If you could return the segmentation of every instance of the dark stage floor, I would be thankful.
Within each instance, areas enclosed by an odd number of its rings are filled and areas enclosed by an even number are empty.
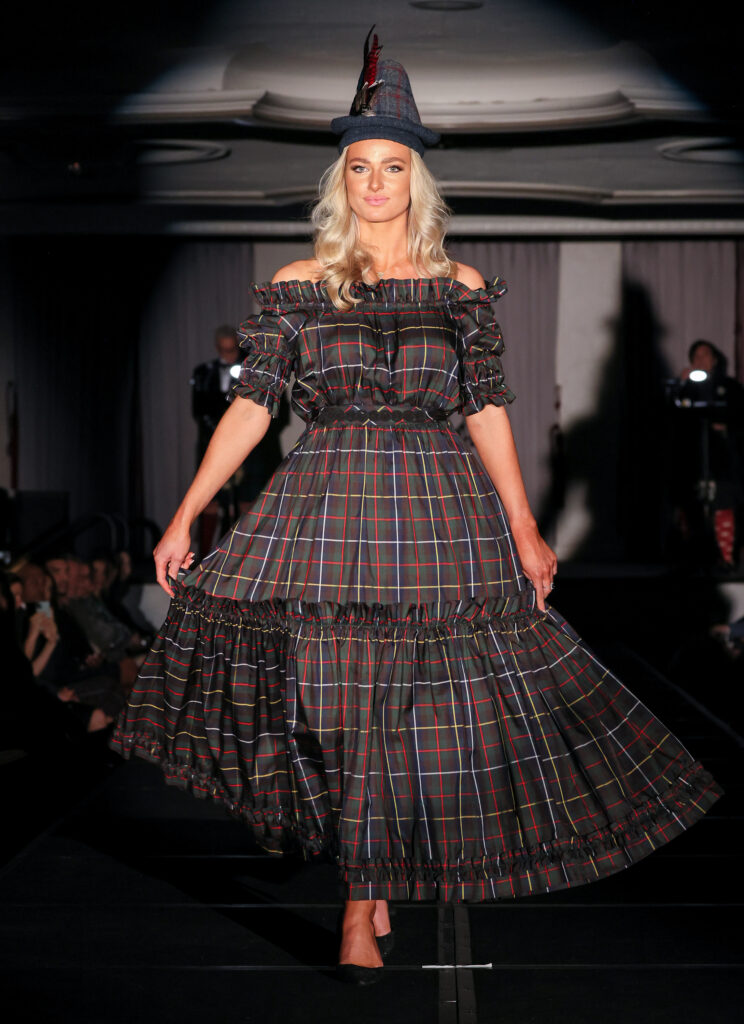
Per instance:
[[[734,736],[693,704],[656,674],[629,680],[628,684],[712,771],[727,793],[699,824],[632,868],[599,883],[513,902],[439,909],[433,904],[397,905],[397,944],[382,984],[359,991],[334,980],[336,914],[340,905],[333,864],[265,856],[249,845],[244,828],[215,807],[163,784],[159,768],[139,760],[125,763],[95,740],[90,745],[90,765],[61,766],[52,802],[44,793],[41,770],[26,757],[0,767],[6,802],[5,866],[0,875],[2,914],[2,1017],[9,1024],[21,1021],[164,1024],[268,1022],[423,1024],[647,1024],[727,1024],[741,1019],[742,979],[741,749]],[[56,813],[58,817],[33,838],[34,825]]]

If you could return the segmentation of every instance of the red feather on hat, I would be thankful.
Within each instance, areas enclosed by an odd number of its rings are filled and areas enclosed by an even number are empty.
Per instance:
[[[369,48],[369,33],[365,42],[364,61],[364,70],[363,75],[365,83],[369,86],[375,85],[377,66],[380,53],[382,48],[379,44],[377,33],[373,37],[372,46]]]
[[[379,43],[377,34],[374,34],[370,47],[370,37],[375,26],[373,25],[365,39],[364,50],[364,60],[362,72],[360,76],[351,110],[352,114],[362,114],[369,110],[371,97],[374,91],[383,82],[376,80],[378,61],[382,47]]]

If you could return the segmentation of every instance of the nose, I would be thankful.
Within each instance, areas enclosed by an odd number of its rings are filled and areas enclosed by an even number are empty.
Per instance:
[[[369,184],[371,190],[375,192],[380,190],[383,186],[383,182],[379,171],[372,171]]]

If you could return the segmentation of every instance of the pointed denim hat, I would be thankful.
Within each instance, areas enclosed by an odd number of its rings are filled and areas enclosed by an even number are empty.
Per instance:
[[[364,62],[357,86],[357,90],[348,115],[331,120],[331,131],[341,136],[338,146],[340,151],[353,142],[365,139],[388,139],[405,145],[423,155],[426,146],[432,146],[439,141],[440,135],[422,125],[406,71],[400,63],[392,60],[379,60],[381,47],[375,34],[370,47],[371,28],[364,45]]]

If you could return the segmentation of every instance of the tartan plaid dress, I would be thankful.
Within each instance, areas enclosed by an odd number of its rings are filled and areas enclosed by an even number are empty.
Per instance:
[[[499,278],[474,291],[451,278],[357,283],[358,304],[348,313],[335,308],[320,284],[296,281],[253,286],[262,310],[240,325],[245,358],[235,391],[275,413],[293,371],[291,403],[308,425],[259,496],[212,552],[177,580],[169,612],[108,743],[127,759],[133,753],[161,764],[166,782],[218,803],[249,826],[263,849],[279,852],[298,844],[307,853],[331,851],[349,899],[486,900],[521,896],[585,884],[630,866],[695,823],[723,793],[709,772],[603,664],[555,609],[537,610],[534,588],[523,574],[501,501],[480,460],[449,423],[450,416],[512,401],[502,370],[503,341],[492,306],[507,288]]]

